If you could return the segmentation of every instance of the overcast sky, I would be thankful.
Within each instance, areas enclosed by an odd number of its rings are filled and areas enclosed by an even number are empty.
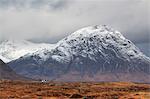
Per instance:
[[[149,16],[150,10],[150,0],[0,0],[0,40],[11,38],[18,39],[28,39],[37,40],[43,42],[49,42],[54,43],[66,36],[79,29],[86,26],[102,24],[106,24],[123,33],[123,35],[132,41],[137,44],[141,44],[143,43],[148,45],[150,41],[150,21]],[[146,45],[147,49],[150,48]]]

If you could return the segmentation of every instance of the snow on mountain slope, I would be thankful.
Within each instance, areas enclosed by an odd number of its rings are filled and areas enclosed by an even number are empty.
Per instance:
[[[137,82],[144,81],[148,81],[149,83],[148,77],[149,79],[150,70],[149,72],[150,64],[150,59],[143,54],[131,41],[127,39],[119,32],[105,25],[95,25],[97,26],[92,26],[81,29],[73,33],[67,37],[58,42],[53,49],[49,50],[46,49],[38,50],[35,52],[30,54],[26,54],[26,55],[16,60],[9,63],[10,66],[18,73],[28,77],[38,78],[44,78],[44,77],[51,80],[53,79],[60,80],[65,80],[72,81],[85,80],[89,78],[93,79],[93,81],[100,81],[104,80],[111,81],[139,81]],[[107,78],[113,76],[113,77],[108,80],[107,79]]]
[[[110,50],[114,51],[116,55],[118,55],[119,58],[130,61],[130,59],[139,58],[145,58],[149,60],[149,58],[144,55],[131,41],[127,39],[119,32],[105,25],[96,25],[98,26],[90,27],[92,26],[84,28],[77,31],[60,41],[56,44],[54,49],[52,51],[50,50],[39,50],[35,53],[31,55],[39,56],[42,60],[43,57],[45,61],[50,57],[55,60],[59,62],[66,63],[70,62],[73,56],[77,56],[79,55],[83,57],[88,57],[92,60],[96,61],[95,53],[96,55],[99,51],[103,57],[109,60],[107,56],[107,52],[106,54],[104,50]],[[46,53],[45,54],[41,55],[42,53]]]
[[[11,61],[19,58],[20,57],[30,53],[36,52],[37,50],[48,49],[50,50],[53,46],[52,44],[43,44],[45,43],[41,44],[38,44],[32,43],[28,41],[22,40],[7,40],[3,41],[0,45],[0,59],[1,59],[5,62],[7,63]]]
[[[81,55],[84,57],[88,57],[93,59],[94,60],[95,60],[93,56],[97,51],[101,51],[101,53],[105,58],[107,54],[102,52],[105,49],[117,50],[116,52],[119,54],[120,58],[125,58],[123,59],[129,60],[133,58],[144,58],[146,57],[131,41],[126,39],[120,32],[116,31],[109,27],[104,25],[102,26],[97,26],[99,25],[92,27],[87,27],[79,30],[75,32],[66,38],[60,41],[56,46],[56,48],[60,51],[65,54],[65,55],[61,57],[65,57],[70,58],[71,56],[69,55]],[[61,56],[56,56],[59,57]]]

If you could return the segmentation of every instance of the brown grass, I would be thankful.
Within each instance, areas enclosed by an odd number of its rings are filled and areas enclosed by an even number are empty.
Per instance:
[[[36,82],[32,82],[14,81],[0,81],[0,99],[13,99],[11,98],[18,99],[67,99],[72,98],[79,99],[77,98],[86,99],[150,99],[150,85],[148,84],[138,84],[134,83],[118,82],[104,82],[100,83],[88,82],[90,83],[82,82],[65,83],[57,82],[50,82],[46,83]]]

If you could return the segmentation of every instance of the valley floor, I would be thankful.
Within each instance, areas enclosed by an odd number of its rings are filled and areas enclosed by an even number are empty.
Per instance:
[[[99,83],[89,82],[75,82],[71,83],[53,82],[48,82],[44,83],[40,82],[36,82],[10,81],[0,81],[0,99],[66,99],[70,98],[79,99],[77,98],[86,99],[150,99],[150,84],[138,84],[134,83],[118,82],[103,82]]]

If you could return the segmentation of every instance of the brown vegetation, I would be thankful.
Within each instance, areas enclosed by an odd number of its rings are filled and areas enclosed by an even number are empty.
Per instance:
[[[70,83],[58,82],[49,82],[45,83],[39,82],[32,82],[14,81],[8,81],[4,80],[6,81],[0,81],[0,99],[13,99],[11,98],[18,99],[65,99],[72,98],[79,99],[77,98],[86,99],[150,99],[150,85],[148,84],[138,84],[134,83],[116,82],[103,82],[99,83],[89,82],[90,83],[84,82],[74,82]]]

